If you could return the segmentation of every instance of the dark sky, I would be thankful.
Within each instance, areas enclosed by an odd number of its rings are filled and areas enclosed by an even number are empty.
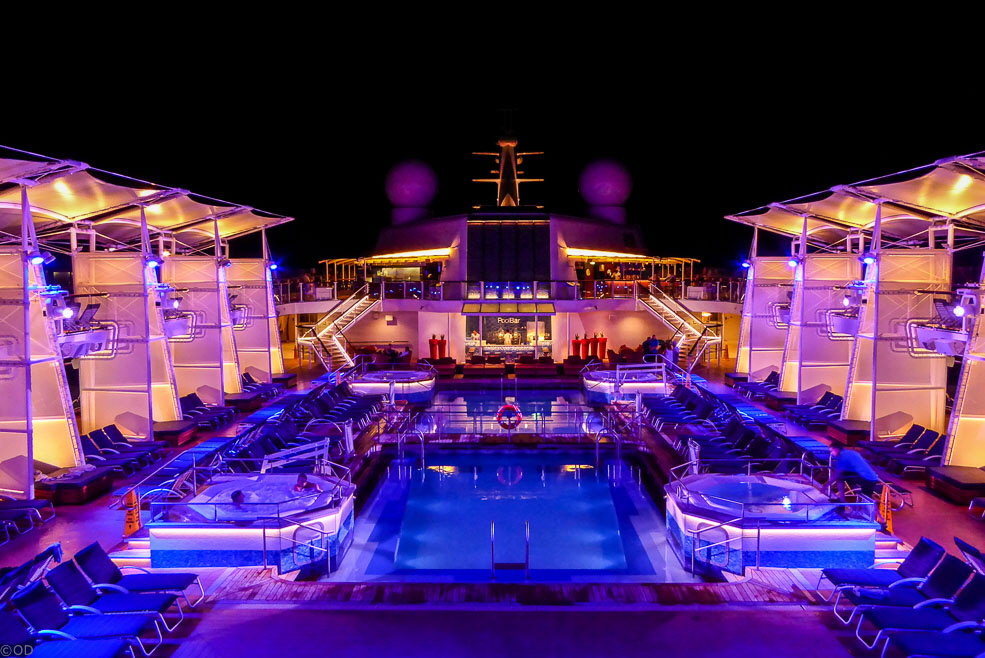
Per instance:
[[[931,162],[938,158],[985,149],[985,133],[946,104],[865,102],[862,93],[849,103],[796,102],[796,96],[769,91],[765,80],[692,80],[683,85],[653,76],[635,93],[624,93],[617,79],[605,91],[558,85],[534,95],[461,89],[389,88],[338,80],[330,87],[304,88],[274,82],[228,102],[79,104],[69,113],[62,108],[35,109],[34,121],[21,124],[0,123],[0,144],[82,161],[101,168],[296,217],[296,222],[269,233],[275,255],[294,268],[314,265],[319,259],[370,254],[378,230],[390,221],[383,182],[389,167],[406,158],[423,159],[436,169],[440,184],[434,214],[451,214],[491,200],[495,188],[469,182],[487,171],[489,162],[469,155],[472,150],[493,150],[503,122],[498,108],[514,107],[513,128],[523,150],[544,150],[547,155],[527,160],[526,174],[547,180],[521,188],[522,198],[557,212],[580,214],[585,210],[577,190],[578,174],[587,163],[602,157],[623,161],[633,176],[634,188],[628,207],[630,221],[641,225],[651,254],[693,256],[712,264],[731,265],[745,257],[752,231],[723,220],[722,215]],[[255,241],[243,240],[233,255],[254,256]]]

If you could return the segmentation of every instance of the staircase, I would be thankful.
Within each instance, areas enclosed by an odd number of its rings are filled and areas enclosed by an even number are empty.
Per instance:
[[[141,528],[136,533],[125,539],[120,546],[109,554],[113,562],[119,567],[128,566],[147,568],[151,567],[150,543],[148,528]]]
[[[645,308],[675,332],[673,340],[678,347],[680,355],[689,366],[698,361],[699,357],[713,346],[721,344],[721,335],[718,329],[704,323],[694,316],[689,310],[655,286],[651,285],[645,292],[641,290],[637,298]]]
[[[369,295],[369,285],[364,285],[307,331],[299,340],[309,344],[326,370],[331,372],[340,367],[353,364],[353,360],[346,347],[346,340],[343,332],[362,319],[365,315],[379,304],[380,300]]]

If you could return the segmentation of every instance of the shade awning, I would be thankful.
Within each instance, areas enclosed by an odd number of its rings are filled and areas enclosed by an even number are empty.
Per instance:
[[[186,190],[159,185],[91,167],[83,163],[54,159],[0,146],[0,244],[19,240],[21,218],[22,188],[26,188],[35,230],[41,242],[66,242],[70,227],[83,221],[93,229],[97,244],[117,248],[139,246],[142,207],[151,236],[165,234],[179,244],[194,250],[214,242],[216,235],[221,240],[226,240],[291,221],[291,217],[258,211],[253,208],[192,194]]]
[[[543,316],[556,315],[554,303],[530,302],[488,302],[486,303],[467,303],[463,305],[462,314],[473,316],[534,315]]]
[[[730,220],[791,237],[799,236],[806,227],[808,242],[821,246],[833,246],[851,234],[868,235],[873,231],[878,212],[883,239],[905,241],[925,233],[928,229],[951,226],[957,239],[980,239],[985,226],[985,152],[939,160],[929,165],[848,185],[842,185],[814,194],[726,216]]]

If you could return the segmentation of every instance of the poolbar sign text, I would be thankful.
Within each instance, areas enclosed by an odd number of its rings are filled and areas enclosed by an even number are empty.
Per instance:
[[[497,320],[498,323],[513,324],[519,324],[520,321],[519,318],[511,317],[506,318],[498,317]]]

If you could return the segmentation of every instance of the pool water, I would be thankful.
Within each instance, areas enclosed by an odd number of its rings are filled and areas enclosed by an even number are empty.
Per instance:
[[[505,391],[459,390],[441,390],[435,393],[432,404],[421,418],[423,432],[437,434],[473,434],[508,433],[500,425],[496,417],[500,409],[507,401],[518,406],[523,420],[513,433],[572,435],[593,434],[602,426],[601,419],[586,402],[584,395],[580,389],[525,389]]]
[[[596,465],[594,451],[563,452],[531,450],[433,452],[415,463],[395,461],[356,520],[355,544],[342,571],[332,580],[490,581],[493,563],[491,525],[495,523],[496,580],[525,580],[526,524],[530,527],[529,558],[530,579],[537,581],[635,580],[651,582],[692,582],[694,577],[684,572],[666,545],[664,518],[638,482],[636,470],[611,456]]]

